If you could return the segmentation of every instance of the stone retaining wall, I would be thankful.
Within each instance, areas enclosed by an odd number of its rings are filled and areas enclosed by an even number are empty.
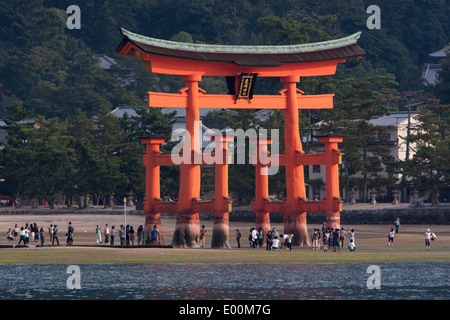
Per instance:
[[[341,224],[349,224],[353,225],[360,224],[392,224],[394,220],[398,217],[402,224],[437,224],[450,225],[450,207],[439,208],[425,207],[426,208],[394,209],[349,210],[345,210],[341,212]],[[89,214],[108,215],[113,214],[124,215],[123,210],[41,210],[23,210],[14,209],[10,210],[4,210],[0,211],[0,215],[18,215],[37,214],[35,215],[64,214],[78,215]],[[251,211],[235,210],[229,214],[230,224],[234,222],[255,222],[255,214]],[[325,220],[325,213],[307,213],[307,224],[322,224]],[[270,219],[272,223],[283,223],[283,213],[270,213]],[[126,215],[144,215],[142,210],[129,210]],[[199,215],[202,220],[213,220],[213,213]],[[175,218],[176,214],[161,214],[162,217],[171,218]]]

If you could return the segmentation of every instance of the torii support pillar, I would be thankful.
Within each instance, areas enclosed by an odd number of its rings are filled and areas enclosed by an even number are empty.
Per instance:
[[[296,155],[303,154],[303,150],[300,138],[299,129],[298,104],[298,90],[296,86],[299,81],[299,76],[287,76],[280,79],[284,84],[287,98],[286,103],[286,107],[284,111],[285,125],[285,160],[286,182],[286,210],[284,214],[284,232],[288,233],[292,231],[294,235],[294,244],[302,246],[309,246],[310,244],[307,227],[306,211],[300,205],[300,199],[306,199],[306,191],[304,177],[303,165],[298,164]]]
[[[146,168],[146,195],[144,201],[145,224],[144,229],[144,235],[148,235],[156,224],[159,231],[161,245],[164,241],[162,230],[161,215],[157,208],[157,204],[160,200],[160,166],[156,164],[156,159],[160,153],[160,145],[165,142],[165,137],[155,137],[144,137],[140,138],[141,142],[146,146],[146,150],[143,155],[144,165]],[[144,244],[146,240],[146,236],[144,236]]]
[[[260,227],[264,235],[271,229],[270,220],[270,213],[265,209],[265,204],[269,199],[268,164],[262,164],[260,158],[263,156],[267,158],[268,154],[268,144],[272,143],[272,139],[265,139],[260,138],[256,139],[251,139],[250,144],[256,144],[255,153],[253,162],[255,165],[255,198],[253,204],[253,210],[255,213],[255,226],[257,231]],[[265,235],[263,238],[263,242],[265,245],[266,239]]]
[[[319,142],[325,143],[325,151],[324,149],[326,172],[326,196],[325,200],[326,206],[326,226],[335,229],[340,228],[340,218],[341,204],[342,202],[339,193],[339,170],[338,166],[341,162],[341,155],[337,145],[343,141],[343,136],[334,136],[332,134],[319,137]],[[337,202],[340,206],[335,206]]]
[[[211,248],[232,248],[229,244],[229,213],[231,210],[231,199],[228,193],[228,157],[227,144],[234,141],[234,137],[221,136],[215,143],[215,155],[221,158],[222,161],[216,161],[215,166],[215,188],[214,211],[214,221],[212,238],[211,243]]]

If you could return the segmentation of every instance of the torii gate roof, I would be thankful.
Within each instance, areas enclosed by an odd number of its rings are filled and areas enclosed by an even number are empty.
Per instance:
[[[314,43],[291,45],[266,46],[218,45],[184,43],[164,40],[148,37],[130,32],[124,29],[120,29],[124,38],[116,50],[120,52],[125,45],[130,42],[138,47],[146,53],[176,58],[210,62],[220,62],[233,63],[239,66],[249,66],[272,67],[280,66],[285,63],[292,63],[311,62],[356,57],[364,55],[365,53],[356,42],[360,38],[361,31],[350,36],[338,39]]]

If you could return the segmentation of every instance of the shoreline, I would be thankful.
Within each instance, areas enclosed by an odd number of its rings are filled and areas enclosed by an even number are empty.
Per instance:
[[[96,244],[95,228],[98,224],[102,229],[106,223],[117,226],[124,223],[124,217],[119,215],[4,215],[0,216],[0,229],[4,234],[0,239],[0,245],[12,245],[6,241],[6,231],[16,223],[20,226],[35,222],[45,228],[56,223],[60,229],[60,246],[48,246],[40,247],[31,242],[28,248],[0,248],[0,264],[120,264],[124,263],[145,264],[183,263],[191,264],[204,263],[303,263],[307,264],[322,263],[359,263],[406,262],[450,262],[450,227],[446,225],[415,225],[401,224],[400,233],[395,236],[394,247],[387,247],[387,235],[392,225],[342,225],[347,232],[353,227],[356,232],[356,252],[351,252],[346,248],[336,253],[330,248],[327,253],[322,250],[314,250],[310,247],[295,247],[292,252],[282,249],[278,252],[268,252],[264,247],[254,249],[250,248],[247,236],[249,230],[253,223],[245,222],[230,222],[230,249],[210,249],[213,221],[201,220],[208,230],[205,248],[136,247],[136,246],[124,247]],[[171,243],[176,220],[171,218],[162,218],[164,245],[168,247]],[[425,228],[431,228],[437,235],[438,239],[433,242],[430,251],[425,251],[424,234]],[[69,218],[75,229],[73,246],[65,246],[64,235]],[[135,229],[146,221],[144,216],[132,215],[127,217],[127,224],[133,225]],[[234,231],[236,227],[242,232],[241,248],[237,248],[237,244]],[[320,228],[319,224],[308,224],[308,232],[313,228]],[[282,231],[282,224],[273,222],[272,226]],[[47,233],[44,245],[49,245]]]

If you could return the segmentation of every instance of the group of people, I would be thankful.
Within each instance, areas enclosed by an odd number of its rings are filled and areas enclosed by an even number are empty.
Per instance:
[[[49,243],[52,245],[60,245],[59,238],[59,229],[57,225],[50,224],[49,228],[44,228],[43,226],[39,226],[36,222],[30,224],[26,223],[25,226],[19,227],[16,223],[14,228],[9,228],[7,232],[7,238],[9,242],[15,242],[19,245],[27,245],[31,243],[37,243],[44,247],[47,232],[49,239]],[[74,229],[70,221],[67,222],[68,226],[67,233],[65,234],[67,246],[73,244],[73,235]]]
[[[352,252],[356,250],[355,237],[355,230],[351,229],[348,235],[344,228],[327,228],[325,223],[323,223],[322,230],[315,228],[311,233],[311,238],[312,246],[313,250],[320,250],[320,239],[322,239],[323,247],[323,251],[327,252],[330,247],[332,247],[334,252],[341,252],[342,248],[344,248],[344,243],[348,236],[349,241],[347,245],[348,249]]]
[[[27,245],[31,242],[44,246],[48,234],[50,245],[60,245],[58,225],[50,224],[47,229],[34,223],[26,223],[25,226],[19,227],[16,223],[14,227],[8,229],[6,238],[10,243],[14,242],[18,245]],[[323,251],[327,252],[331,246],[334,252],[341,251],[345,244],[345,239],[349,240],[347,246],[350,251],[356,251],[355,236],[355,230],[352,229],[347,233],[344,228],[327,228],[324,222],[322,229],[314,228],[311,233],[312,250],[320,250],[320,244],[322,239]],[[293,230],[289,233],[280,234],[275,227],[264,235],[261,227],[257,230],[253,226],[249,231],[248,240],[251,248],[258,248],[263,246],[265,238],[266,251],[278,251],[284,247],[290,251],[294,251],[292,246],[294,235]],[[135,233],[133,226],[127,225],[121,225],[117,231],[121,245],[133,246],[137,237],[137,245],[151,244],[153,245],[161,243],[161,236],[159,230],[155,224],[150,232],[144,232],[144,228],[141,224]],[[107,223],[104,228],[100,228],[97,224],[95,231],[97,244],[102,244],[102,231],[105,244],[115,245],[116,230],[115,226],[110,227]],[[398,217],[394,223],[394,227],[389,230],[387,246],[393,246],[395,234],[399,233],[400,220]],[[65,235],[66,244],[69,245],[73,244],[73,239],[74,229],[71,222],[67,220],[67,231]],[[436,234],[428,229],[425,233],[425,250],[429,251],[431,246],[431,241],[436,239]],[[207,231],[203,224],[200,234],[200,243],[201,247],[205,247],[205,238]],[[241,247],[240,241],[241,233],[236,227],[236,239],[238,248]]]
[[[293,230],[289,233],[281,234],[278,232],[276,228],[267,231],[265,236],[261,227],[257,231],[254,227],[250,228],[248,239],[250,247],[255,248],[262,247],[264,242],[264,236],[266,241],[266,251],[278,251],[284,247],[290,251],[293,251],[292,244],[294,236]],[[240,239],[241,235],[238,229],[236,229],[236,239],[238,244],[238,248],[240,248]]]
[[[143,245],[148,243],[153,244],[160,244],[160,234],[159,230],[155,224],[153,228],[147,238],[144,229],[143,225],[140,225],[135,233],[134,227],[127,224],[126,226],[120,225],[119,229],[117,230],[121,246],[131,246],[135,245],[135,240],[137,240],[137,245]],[[109,228],[109,224],[105,224],[105,226],[103,229],[104,243],[113,246],[115,245],[116,229],[114,225]],[[97,224],[95,231],[97,244],[102,244],[102,229]]]

